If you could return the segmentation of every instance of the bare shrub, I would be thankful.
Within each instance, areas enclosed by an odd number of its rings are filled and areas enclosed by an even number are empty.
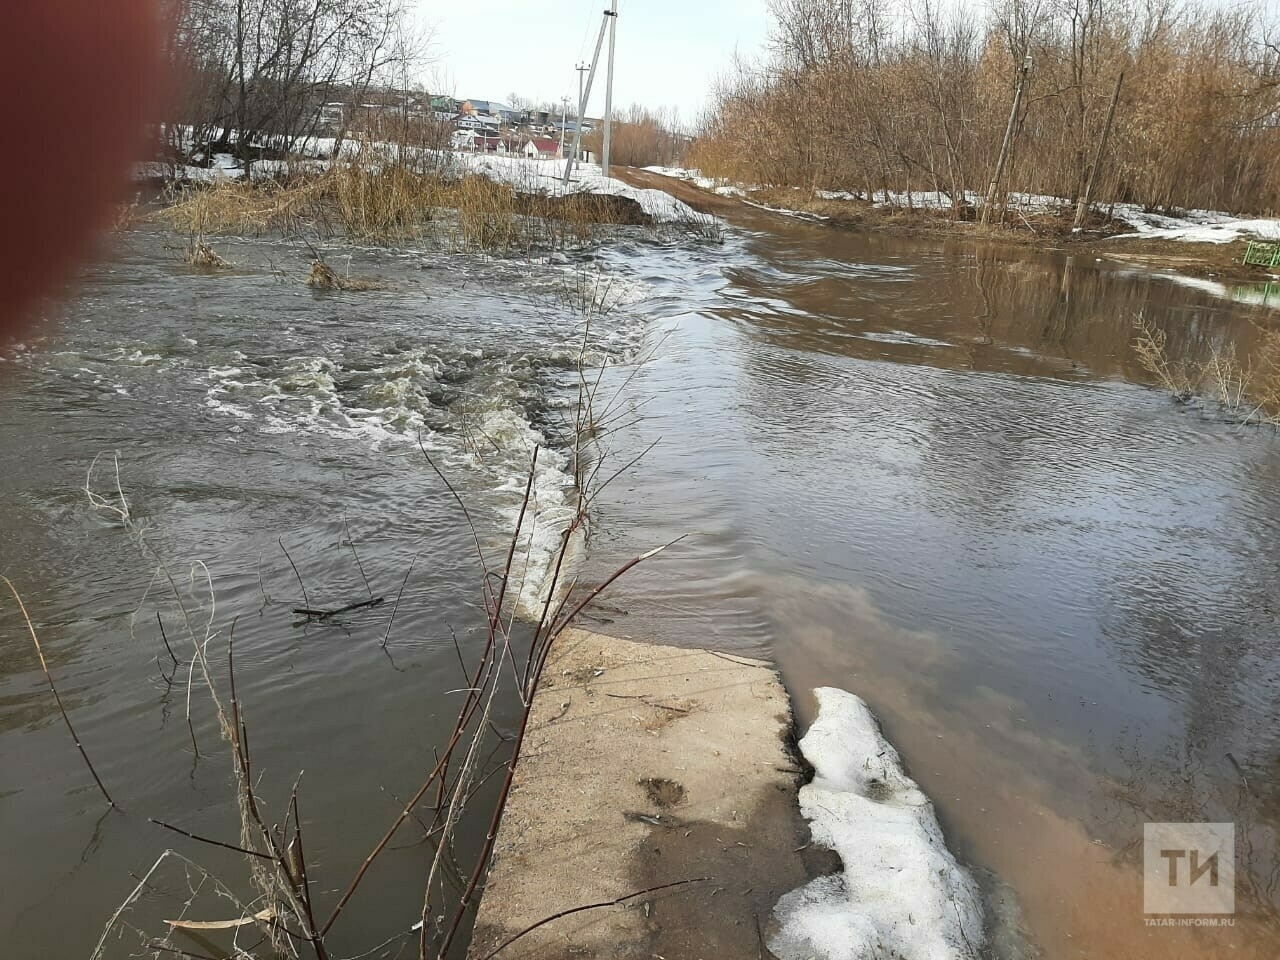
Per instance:
[[[774,40],[771,57],[761,64],[740,60],[719,83],[687,161],[707,174],[756,185],[851,190],[869,196],[878,191],[941,191],[960,215],[967,191],[985,195],[1008,118],[1016,78],[1026,56],[1031,60],[1028,85],[1017,117],[1005,180],[1009,189],[1077,200],[1087,182],[1118,74],[1126,74],[1115,122],[1094,187],[1094,203],[1129,202],[1169,211],[1198,207],[1267,214],[1280,212],[1280,53],[1276,25],[1263,6],[1225,8],[1196,0],[1144,3],[1133,0],[1078,0],[1034,6],[1003,0],[984,13],[913,0],[903,17],[890,17],[879,0],[773,0]]]
[[[675,166],[682,161],[688,137],[681,133],[678,115],[673,111],[657,111],[635,104],[615,118],[611,132],[611,162],[619,165],[643,167],[652,165]],[[585,147],[598,156],[603,153],[603,130],[595,130],[584,138]]]
[[[1140,365],[1179,402],[1186,403],[1198,399],[1215,404],[1223,414],[1242,423],[1280,424],[1280,332],[1262,328],[1256,330],[1258,340],[1243,358],[1236,347],[1210,350],[1208,359],[1200,362],[1172,359],[1165,333],[1140,318],[1136,325],[1138,333],[1132,345]]]

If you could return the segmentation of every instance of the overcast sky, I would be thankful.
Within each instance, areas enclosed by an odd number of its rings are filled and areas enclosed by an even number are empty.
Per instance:
[[[432,31],[432,67],[426,80],[444,84],[458,97],[504,101],[512,91],[536,102],[577,95],[576,62],[589,62],[607,0],[417,0],[418,23]],[[765,43],[769,27],[767,0],[620,0],[614,97],[615,109],[636,102],[655,107],[677,106],[686,122],[694,119],[704,102],[710,81],[727,67],[736,48],[745,54],[757,54]],[[588,113],[597,115],[603,110],[606,42]]]

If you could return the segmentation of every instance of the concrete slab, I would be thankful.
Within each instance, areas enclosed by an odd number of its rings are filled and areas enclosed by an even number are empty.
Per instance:
[[[831,862],[805,862],[808,831],[795,799],[802,772],[792,748],[792,716],[788,698],[777,674],[767,664],[707,651],[637,643],[571,630],[558,640],[539,692],[478,915],[470,956],[482,960],[512,935],[562,911],[693,878],[705,879],[552,920],[503,949],[498,957],[543,960],[570,958],[664,958],[668,960],[757,960],[766,956],[771,912],[779,897],[832,866]]]

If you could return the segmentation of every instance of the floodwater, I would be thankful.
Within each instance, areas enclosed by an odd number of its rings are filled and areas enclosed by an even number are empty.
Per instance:
[[[844,233],[745,212],[718,244],[661,245],[627,234],[594,256],[519,263],[416,252],[334,248],[330,261],[383,280],[377,291],[321,294],[301,285],[306,250],[268,241],[221,244],[236,270],[211,275],[186,269],[164,234],[136,231],[43,331],[0,355],[0,570],[21,588],[82,741],[127,814],[108,816],[57,714],[13,604],[0,607],[0,940],[15,959],[89,955],[110,913],[167,845],[233,871],[237,860],[155,828],[147,815],[234,840],[226,764],[200,696],[193,708],[198,760],[185,721],[185,683],[167,684],[157,614],[175,616],[136,537],[86,502],[85,481],[105,496],[120,481],[145,537],[208,616],[207,575],[223,631],[236,619],[237,677],[266,794],[279,804],[299,771],[309,854],[329,898],[358,866],[453,726],[464,657],[481,642],[480,574],[464,518],[417,448],[418,435],[470,505],[486,549],[497,551],[518,510],[532,444],[547,444],[535,486],[537,527],[520,597],[532,606],[573,492],[565,457],[586,297],[605,300],[592,326],[590,361],[607,364],[600,395],[613,403],[602,443],[617,468],[644,454],[599,496],[577,567],[588,582],[662,541],[686,539],[623,578],[585,625],[616,634],[767,656],[779,664],[805,722],[815,684],[846,687],[869,701],[989,895],[1000,955],[1060,958],[1273,957],[1280,953],[1280,723],[1280,654],[1274,649],[1280,552],[1280,443],[1271,431],[1239,427],[1152,389],[1129,348],[1137,315],[1166,332],[1174,355],[1194,358],[1251,339],[1272,314],[1267,296],[1054,253]],[[1232,927],[1147,927],[1142,914],[1141,839],[1145,821],[1228,821],[1237,824],[1237,910]],[[334,937],[341,956],[366,952],[416,920],[428,849],[410,831],[377,865]],[[396,590],[414,562],[386,649],[387,607],[299,626],[292,606],[334,607]],[[136,925],[154,921],[200,879],[178,874],[143,902]],[[136,953],[140,936],[127,928],[109,955]],[[477,837],[467,833],[457,853],[464,865]]]

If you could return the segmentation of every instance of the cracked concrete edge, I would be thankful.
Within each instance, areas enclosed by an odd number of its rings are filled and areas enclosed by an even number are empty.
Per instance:
[[[758,960],[766,955],[773,907],[782,895],[833,867],[829,857],[808,847],[809,834],[795,797],[804,772],[795,752],[792,706],[777,672],[766,662],[707,650],[641,643],[572,629],[558,638],[539,690],[478,913],[470,956],[480,960],[509,937],[555,914],[671,883],[690,882],[558,918],[519,938],[498,955],[504,958],[702,958]]]

